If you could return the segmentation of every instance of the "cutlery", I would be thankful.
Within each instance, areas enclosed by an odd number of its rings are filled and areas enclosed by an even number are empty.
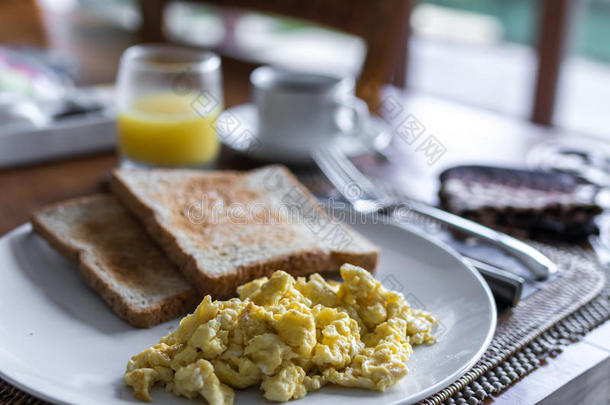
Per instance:
[[[354,166],[341,150],[332,146],[325,146],[314,151],[312,157],[322,171],[356,211],[364,213],[384,213],[395,219],[399,208],[408,210],[433,219],[459,232],[481,239],[505,251],[517,259],[539,280],[544,280],[558,271],[556,265],[539,251],[527,244],[515,238],[453,214],[412,199],[404,199],[398,200],[386,193],[376,186]]]
[[[520,301],[525,280],[522,278],[508,271],[492,265],[463,255],[463,260],[471,265],[478,271],[488,284],[494,295],[498,300],[506,303],[513,307],[517,306],[518,302]]]

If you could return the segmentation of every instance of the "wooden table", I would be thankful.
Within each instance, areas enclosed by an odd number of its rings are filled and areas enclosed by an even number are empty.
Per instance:
[[[388,121],[397,129],[403,118],[413,115],[425,128],[418,140],[409,145],[409,138],[397,135],[387,163],[369,159],[359,161],[370,176],[391,182],[408,194],[433,203],[437,187],[437,174],[445,168],[460,163],[486,163],[513,166],[523,165],[527,150],[538,142],[563,135],[558,132],[426,96],[401,93],[390,89],[387,100],[404,109],[403,117]],[[569,346],[559,355],[488,403],[494,404],[567,403],[604,403],[610,394],[607,382],[610,375],[610,323],[605,324],[586,336],[584,340]],[[0,235],[26,221],[31,211],[45,204],[102,190],[110,170],[118,164],[114,153],[104,154],[0,171]],[[225,152],[222,161],[223,166],[249,167],[258,163]],[[432,160],[422,145],[429,136],[433,136],[446,151]],[[231,84],[235,93],[241,95],[232,98],[239,100],[247,93],[237,80]]]

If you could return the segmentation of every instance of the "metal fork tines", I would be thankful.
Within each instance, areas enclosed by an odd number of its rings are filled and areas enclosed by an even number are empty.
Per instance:
[[[377,212],[384,207],[384,204],[390,205],[396,203],[396,200],[385,193],[381,191],[348,160],[344,157],[342,152],[338,152],[332,147],[317,149],[313,155],[313,159],[335,187],[348,201],[356,211],[368,213]]]

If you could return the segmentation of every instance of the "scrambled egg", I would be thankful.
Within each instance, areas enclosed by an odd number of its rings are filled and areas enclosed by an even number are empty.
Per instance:
[[[244,388],[259,384],[265,399],[281,402],[299,398],[330,383],[348,387],[357,387],[381,391],[394,384],[408,372],[405,364],[412,351],[412,345],[435,342],[430,330],[436,321],[429,313],[411,308],[400,293],[387,290],[364,269],[346,263],[341,268],[342,283],[324,280],[319,274],[295,279],[283,271],[277,271],[269,278],[263,277],[240,286],[237,290],[239,297],[225,301],[213,301],[207,295],[196,310],[181,321],[179,327],[155,345],[134,356],[128,363],[124,379],[126,384],[132,387],[138,400],[151,401],[149,390],[158,381],[166,390],[191,399],[201,396],[211,404],[233,404],[235,388]]]

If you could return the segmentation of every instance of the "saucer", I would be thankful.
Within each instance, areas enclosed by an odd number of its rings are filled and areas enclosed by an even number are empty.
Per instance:
[[[258,116],[256,107],[252,102],[227,109],[219,117],[217,121],[217,129],[219,140],[229,148],[240,153],[259,159],[282,163],[297,163],[301,164],[314,162],[310,154],[302,152],[284,150],[265,143],[258,135]],[[390,129],[382,119],[371,115],[364,125],[362,133],[356,137],[349,135],[338,135],[331,141],[331,145],[338,147],[348,156],[357,156],[383,149],[391,142],[391,134]]]

